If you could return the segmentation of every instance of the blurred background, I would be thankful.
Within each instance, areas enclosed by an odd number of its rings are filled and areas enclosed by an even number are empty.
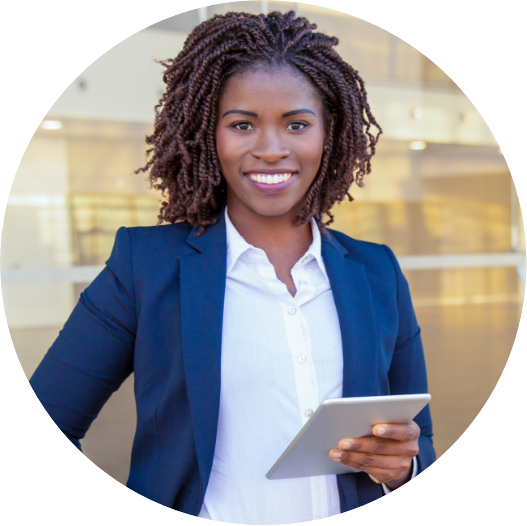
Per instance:
[[[164,20],[134,35],[104,54],[67,88],[48,113],[25,152],[10,193],[3,227],[1,259],[2,290],[9,329],[22,366],[29,378],[62,327],[83,289],[99,272],[110,253],[118,227],[156,224],[160,196],[149,189],[144,176],[132,173],[145,163],[145,135],[151,131],[155,105],[163,92],[162,67],[154,60],[175,57],[192,27],[215,14],[231,11],[261,12],[294,10],[317,24],[320,31],[339,37],[338,52],[365,78],[371,109],[384,130],[364,189],[352,188],[356,201],[335,206],[335,228],[360,239],[389,244],[395,252],[408,279],[424,340],[437,454],[442,455],[466,429],[489,397],[507,361],[518,327],[525,287],[525,238],[519,202],[504,158],[486,123],[454,82],[422,54],[401,40],[371,24],[336,11],[292,2],[235,2],[198,9]],[[108,402],[82,442],[85,454],[114,478],[126,483],[135,422],[132,376]]]

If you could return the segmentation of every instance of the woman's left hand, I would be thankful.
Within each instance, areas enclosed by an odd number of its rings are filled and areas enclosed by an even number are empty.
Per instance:
[[[331,458],[344,464],[353,467],[369,474],[370,478],[377,483],[384,483],[391,489],[395,489],[407,482],[411,478],[412,468],[412,459],[419,453],[418,441],[420,433],[420,427],[413,421],[408,424],[377,424],[372,429],[374,437],[346,438],[339,441],[338,448],[330,450],[329,454]]]

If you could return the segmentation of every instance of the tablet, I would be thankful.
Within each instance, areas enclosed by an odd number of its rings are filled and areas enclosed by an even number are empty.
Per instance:
[[[360,472],[356,469],[344,465],[329,458],[329,451],[337,447],[341,439],[355,437],[372,436],[372,427],[376,424],[401,424],[408,423],[424,408],[431,398],[430,394],[400,395],[330,399],[324,401],[313,414],[268,472],[265,477],[272,480],[277,479]]]

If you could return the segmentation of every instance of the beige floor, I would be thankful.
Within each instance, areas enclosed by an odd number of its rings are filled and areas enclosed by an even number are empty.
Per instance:
[[[515,338],[521,312],[521,303],[503,301],[503,296],[491,296],[480,298],[473,304],[448,305],[442,304],[417,307],[416,311],[422,330],[429,377],[429,390],[433,397],[431,405],[435,431],[435,444],[438,455],[442,455],[464,432],[482,408],[495,386],[504,368]],[[133,380],[131,376],[108,402],[83,441],[84,453],[99,467],[122,483],[126,482],[130,460],[130,454],[136,418],[133,393]],[[44,349],[48,348],[59,329],[12,330],[12,339],[28,377],[37,365]],[[424,302],[417,299],[416,304]]]

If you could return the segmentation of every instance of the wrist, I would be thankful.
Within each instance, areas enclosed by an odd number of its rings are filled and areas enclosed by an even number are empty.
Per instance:
[[[411,465],[399,478],[386,482],[385,484],[390,490],[394,490],[398,488],[408,482],[412,478],[412,474],[413,470]]]

